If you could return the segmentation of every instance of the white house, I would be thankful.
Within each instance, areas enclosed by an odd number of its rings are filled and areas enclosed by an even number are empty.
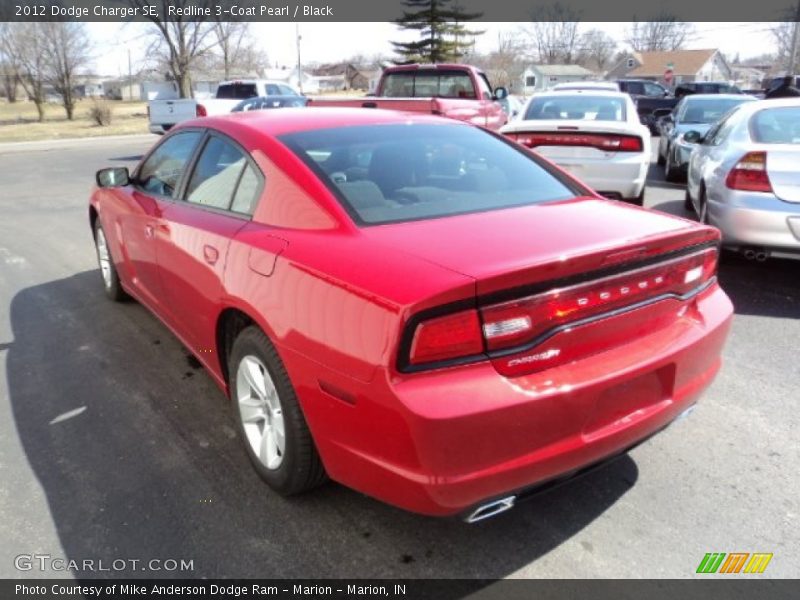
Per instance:
[[[581,66],[572,64],[554,64],[550,65],[531,65],[524,70],[522,74],[522,94],[529,95],[535,92],[540,92],[551,88],[559,83],[567,82],[591,80],[596,78],[595,73]],[[517,90],[511,90],[513,93]]]

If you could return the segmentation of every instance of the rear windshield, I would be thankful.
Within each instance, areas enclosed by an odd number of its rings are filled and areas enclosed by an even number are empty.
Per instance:
[[[723,116],[733,108],[745,102],[755,100],[751,97],[743,96],[740,98],[725,98],[721,99],[713,98],[690,98],[685,100],[682,108],[677,116],[677,121],[686,124],[709,124],[717,122]]]
[[[476,98],[475,90],[470,76],[462,71],[449,71],[436,69],[436,70],[400,71],[385,75],[381,90],[381,97],[431,97],[454,98]]]
[[[335,193],[354,220],[360,224],[377,224],[440,217],[458,214],[492,210],[576,197],[582,191],[554,175],[524,151],[513,144],[475,127],[460,125],[392,124],[339,128],[292,133],[280,137],[281,141],[310,166]]]
[[[256,84],[235,83],[233,84],[224,84],[219,86],[217,90],[216,97],[218,99],[245,99],[257,96],[257,88]]]
[[[750,126],[751,136],[755,142],[769,144],[800,144],[800,106],[792,106],[790,107],[783,107],[769,108],[756,112],[751,119]]]
[[[598,121],[626,121],[625,103],[622,98],[585,95],[566,95],[562,97],[552,96],[534,98],[528,107],[524,119],[529,120],[550,120],[554,119]]]

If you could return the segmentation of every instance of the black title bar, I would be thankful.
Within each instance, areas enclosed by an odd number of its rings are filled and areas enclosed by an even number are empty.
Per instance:
[[[284,22],[384,22],[397,20],[407,9],[400,0],[75,0],[3,0],[0,4],[0,21],[43,21],[66,20],[103,22],[197,20]],[[719,2],[691,0],[617,0],[608,3],[595,0],[458,0],[457,5],[462,11],[480,15],[474,20],[488,22],[575,21],[617,22],[674,20],[695,22],[744,21],[752,22],[795,21],[800,10],[799,0],[760,0],[756,2]]]

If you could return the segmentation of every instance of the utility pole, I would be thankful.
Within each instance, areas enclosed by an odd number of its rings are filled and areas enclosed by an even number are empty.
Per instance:
[[[130,101],[133,99],[132,88],[132,77],[131,56],[131,52],[129,47],[128,52],[128,96],[129,96],[128,100]]]
[[[800,26],[800,0],[798,0],[794,17],[794,22],[789,61],[787,75],[795,76],[796,72],[796,62],[798,51],[798,29]]]
[[[297,58],[298,87],[301,94],[303,93],[303,88],[301,58],[301,47],[300,49],[301,36],[299,30],[299,23],[296,23],[296,36]]]

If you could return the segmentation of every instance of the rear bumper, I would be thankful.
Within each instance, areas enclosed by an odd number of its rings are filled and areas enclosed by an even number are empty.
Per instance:
[[[721,352],[731,320],[732,305],[717,284],[685,303],[673,326],[632,340],[627,344],[576,362],[522,377],[504,378],[487,362],[401,377],[391,376],[358,386],[316,364],[311,378],[305,358],[295,356],[286,362],[293,380],[299,380],[298,393],[328,474],[335,480],[387,502],[417,513],[443,516],[459,514],[490,499],[504,497],[568,474],[623,452],[668,425],[695,402],[719,369]]]
[[[633,153],[629,155],[618,153],[614,158],[602,159],[551,157],[544,155],[591,188],[601,194],[605,193],[625,198],[634,198],[640,195],[645,186],[650,160],[649,153]]]
[[[783,201],[771,194],[740,192],[726,189],[723,197],[713,198],[710,194],[708,200],[708,211],[710,222],[722,231],[724,244],[729,247],[753,246],[784,249],[788,251],[800,251],[800,203],[792,203]]]
[[[150,123],[149,128],[150,133],[159,135],[163,135],[167,133],[174,125],[154,124]]]

